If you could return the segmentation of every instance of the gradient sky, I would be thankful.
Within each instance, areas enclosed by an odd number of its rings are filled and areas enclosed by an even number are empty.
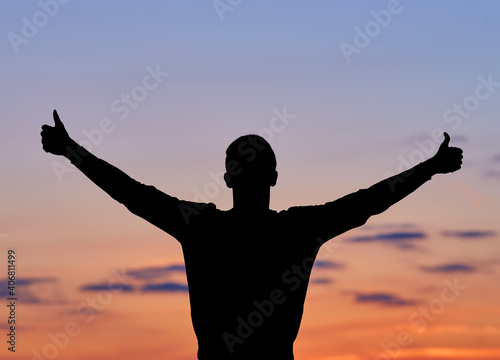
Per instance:
[[[52,110],[56,108],[73,139],[86,142],[90,150],[142,182],[152,184],[168,194],[189,200],[205,197],[224,210],[232,207],[231,191],[220,184],[225,149],[237,136],[257,132],[269,140],[277,155],[279,178],[271,193],[271,208],[279,210],[295,205],[320,204],[368,186],[434,155],[447,130],[452,145],[464,148],[464,166],[458,173],[437,176],[408,198],[362,226],[326,243],[313,272],[301,329],[295,345],[296,360],[382,360],[500,359],[500,189],[500,46],[500,1],[487,1],[227,1],[0,1],[1,121],[0,141],[1,161],[0,278],[5,280],[8,249],[16,250],[19,297],[16,354],[7,351],[6,336],[2,335],[0,358],[25,359],[196,359],[196,343],[190,320],[181,248],[175,239],[128,212],[65,161],[41,150],[40,126],[52,123]],[[7,332],[7,309],[1,306],[0,333]],[[126,285],[110,291],[109,282],[119,279]],[[7,303],[6,281],[2,281],[1,302]],[[453,296],[449,289],[453,282],[463,286]]]

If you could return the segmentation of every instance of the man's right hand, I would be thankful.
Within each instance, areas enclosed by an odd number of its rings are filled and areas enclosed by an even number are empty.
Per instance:
[[[66,155],[68,151],[67,150],[67,146],[70,144],[71,140],[65,128],[58,115],[56,110],[53,110],[53,117],[55,126],[43,125],[41,135],[42,139],[41,140],[43,147],[43,151],[51,153],[57,155]]]
[[[444,141],[440,146],[437,153],[429,160],[433,168],[436,173],[443,173],[443,174],[457,171],[461,168],[463,156],[462,153],[463,153],[462,149],[455,147],[449,147],[450,137],[448,133],[444,132]]]

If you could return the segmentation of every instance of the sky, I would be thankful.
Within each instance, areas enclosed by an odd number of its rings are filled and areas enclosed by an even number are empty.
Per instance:
[[[181,247],[174,238],[128,212],[62,158],[43,152],[40,141],[41,125],[53,125],[52,112],[56,108],[70,135],[94,154],[116,166],[134,178],[181,199],[213,202],[221,209],[231,209],[233,196],[221,181],[226,146],[241,134],[256,133],[267,139],[277,155],[279,178],[271,193],[271,209],[282,210],[295,205],[322,204],[371,185],[433,156],[447,131],[452,145],[464,150],[463,169],[452,174],[437,175],[410,196],[364,224],[324,244],[312,273],[301,329],[294,346],[296,360],[459,360],[500,359],[500,191],[500,66],[500,3],[496,1],[304,1],[294,0],[146,1],[5,0],[0,3],[1,150],[0,265],[2,275],[0,323],[2,359],[195,359],[197,347],[190,320],[188,295]],[[9,351],[8,264],[9,250],[16,262],[15,352]]]

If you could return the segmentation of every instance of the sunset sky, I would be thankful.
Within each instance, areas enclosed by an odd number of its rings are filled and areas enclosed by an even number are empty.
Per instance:
[[[271,191],[271,209],[280,210],[296,205],[322,204],[371,185],[433,156],[448,131],[452,145],[464,150],[463,169],[453,174],[437,175],[413,194],[362,226],[327,242],[319,254],[307,296],[301,329],[294,347],[296,360],[500,360],[500,46],[500,2],[495,0],[349,1],[250,0],[190,1],[109,1],[28,0],[0,2],[1,150],[0,265],[0,302],[0,359],[123,360],[196,360],[197,344],[192,326],[181,246],[174,238],[134,215],[113,200],[64,159],[44,152],[39,139],[42,124],[53,125],[52,112],[56,108],[70,135],[97,156],[122,169],[133,178],[181,199],[213,202],[221,209],[232,208],[232,194],[221,181],[226,147],[238,136],[254,132],[269,140],[277,156],[278,183]],[[7,259],[9,249],[16,252],[16,352],[8,351]]]

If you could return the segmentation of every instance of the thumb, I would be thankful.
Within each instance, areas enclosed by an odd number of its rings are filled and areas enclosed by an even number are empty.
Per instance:
[[[64,126],[61,120],[60,119],[58,114],[56,110],[54,110],[53,113],[53,118],[55,123],[55,127],[58,128],[64,128]]]
[[[444,136],[445,138],[443,142],[440,146],[440,149],[444,148],[448,148],[449,147],[450,137],[448,133],[446,132],[444,132]]]

